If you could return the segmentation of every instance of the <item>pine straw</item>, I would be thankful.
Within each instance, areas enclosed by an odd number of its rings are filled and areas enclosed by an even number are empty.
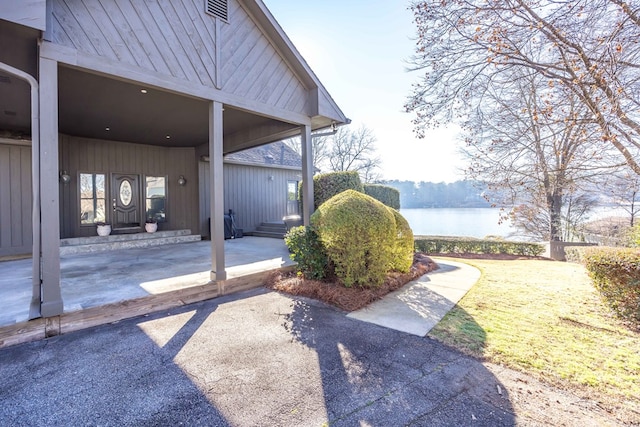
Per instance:
[[[267,288],[293,295],[307,297],[319,300],[348,312],[358,310],[379,299],[391,292],[400,288],[409,282],[437,269],[438,265],[423,253],[415,253],[413,265],[408,273],[390,272],[381,287],[369,288],[356,287],[348,288],[336,282],[327,282],[312,280],[307,280],[295,273],[288,273],[274,272],[268,276],[264,284]]]

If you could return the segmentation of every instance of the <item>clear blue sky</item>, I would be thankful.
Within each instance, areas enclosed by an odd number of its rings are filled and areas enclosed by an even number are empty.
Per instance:
[[[406,72],[407,60],[413,54],[415,29],[411,12],[407,8],[407,2],[399,0],[326,0],[319,1],[263,0],[289,37],[340,107],[352,121],[352,128],[364,125],[373,130],[377,138],[377,150],[383,162],[382,166],[384,178],[418,181],[449,182],[461,179],[461,157],[457,152],[454,131],[443,129],[430,132],[424,140],[416,139],[413,134],[412,115],[403,111],[403,105],[411,90],[411,84],[418,80],[418,74]]]

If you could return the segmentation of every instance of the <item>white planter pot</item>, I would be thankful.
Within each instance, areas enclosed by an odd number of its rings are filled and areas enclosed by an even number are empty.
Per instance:
[[[149,233],[153,233],[157,231],[158,224],[156,223],[145,223],[145,230]]]
[[[100,236],[106,236],[110,235],[111,231],[111,225],[107,224],[105,225],[98,225],[97,228],[97,234]]]

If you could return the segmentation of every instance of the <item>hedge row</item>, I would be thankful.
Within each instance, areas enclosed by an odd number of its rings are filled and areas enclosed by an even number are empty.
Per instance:
[[[585,249],[582,254],[583,261],[589,274],[595,286],[610,306],[623,318],[636,323],[640,323],[640,250],[628,248],[615,248],[600,247]]]
[[[333,172],[315,175],[313,179],[314,183],[314,210],[334,196],[342,192],[351,189],[363,193],[364,189],[358,173],[354,171],[348,171],[346,172]]]
[[[497,240],[488,240],[465,237],[460,238],[456,237],[424,236],[415,236],[415,248],[417,252],[434,253],[465,253],[488,254],[506,254],[526,256],[538,256],[544,252],[544,247],[538,243],[516,242]]]
[[[387,186],[376,184],[363,184],[357,172],[353,171],[338,171],[315,175],[313,179],[314,183],[314,210],[332,197],[342,192],[350,189],[367,195],[396,210],[400,210],[400,194],[397,189]],[[298,199],[303,203],[302,181],[300,181],[298,187]]]
[[[378,184],[364,184],[364,193],[383,203],[383,204],[396,210],[400,210],[400,192],[396,189],[392,187],[387,186]]]

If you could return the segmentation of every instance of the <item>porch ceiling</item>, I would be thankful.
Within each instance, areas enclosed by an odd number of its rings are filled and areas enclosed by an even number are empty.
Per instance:
[[[59,128],[61,133],[85,137],[163,146],[180,147],[196,146],[208,144],[208,102],[146,86],[113,79],[65,67],[59,67]],[[287,127],[285,123],[265,117],[225,106],[223,129],[225,141],[224,152],[236,151],[241,142],[229,136],[245,133],[248,129],[265,129],[274,124]],[[266,139],[278,140],[278,134],[272,137],[265,135]],[[289,125],[294,130],[296,125]]]
[[[155,88],[110,78],[67,67],[61,66],[59,70],[59,132],[66,134],[90,138],[172,147],[192,147],[208,144],[208,101],[181,95]],[[225,106],[223,120],[224,152],[228,153],[282,139],[298,132],[298,126]],[[23,134],[30,132],[30,108],[29,85],[15,78],[3,77],[0,81],[0,113],[0,132],[6,130]]]

